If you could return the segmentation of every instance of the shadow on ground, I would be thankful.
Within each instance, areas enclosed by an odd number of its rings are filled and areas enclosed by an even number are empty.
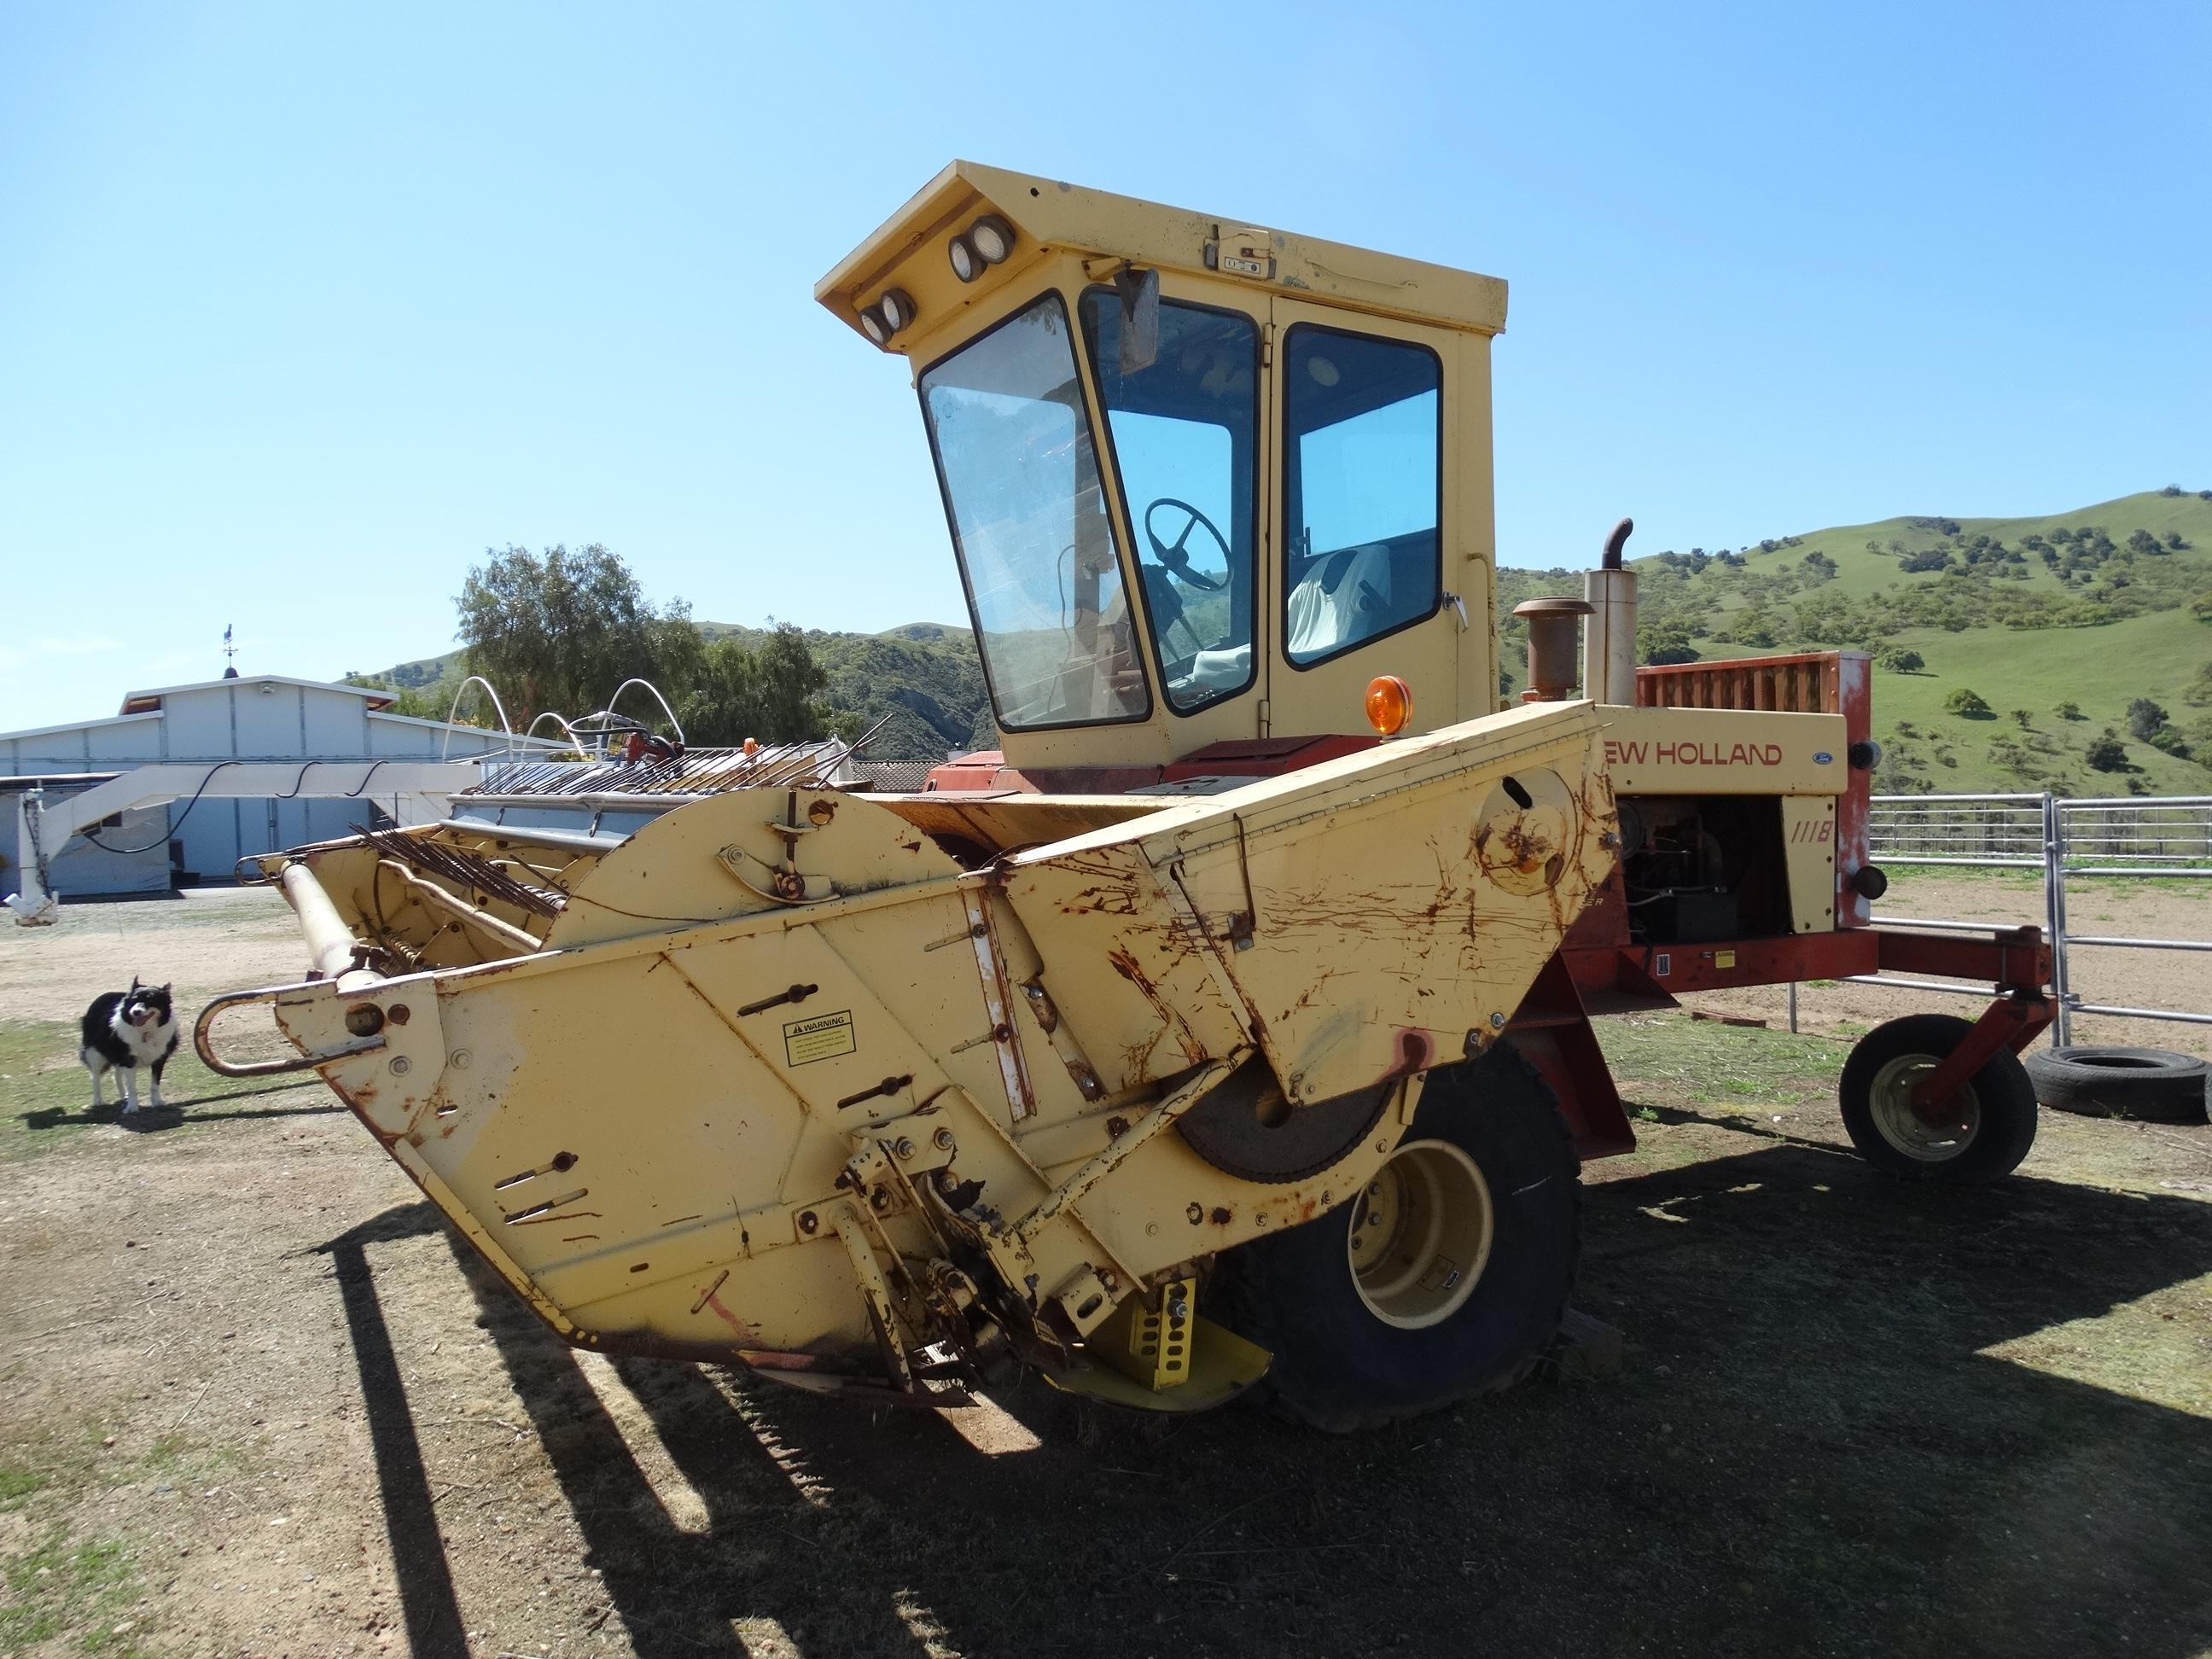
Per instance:
[[[343,1114],[349,1109],[324,1095],[318,1103],[281,1107],[245,1108],[229,1110],[193,1110],[187,1118],[183,1109],[227,1104],[231,1102],[301,1091],[303,1085],[294,1083],[276,1087],[167,1100],[160,1109],[143,1104],[136,1113],[125,1115],[118,1103],[73,1111],[60,1108],[39,1109],[20,1114],[21,1124],[33,1132],[110,1123],[137,1133],[155,1133],[193,1124],[228,1121]]]
[[[1602,1385],[1536,1385],[1456,1413],[1354,1438],[1322,1438],[1244,1410],[1167,1420],[1109,1415],[1031,1383],[1001,1402],[1042,1443],[1033,1450],[986,1456],[933,1412],[879,1416],[691,1365],[627,1360],[618,1369],[705,1509],[703,1524],[673,1520],[575,1360],[458,1240],[454,1249],[522,1401],[638,1655],[743,1655],[732,1620],[775,1620],[805,1655],[921,1655],[927,1636],[963,1654],[1498,1654],[2054,1655],[2195,1655],[2212,1640],[2212,1422],[1981,1352],[2212,1272],[2212,1206],[2026,1179],[1967,1193],[1905,1188],[1826,1148],[1777,1140],[1737,1157],[1590,1186],[1581,1301],[1630,1333],[1627,1373]],[[415,1652],[460,1653],[453,1585],[365,1246],[374,1236],[436,1224],[419,1206],[332,1244],[365,1389]]]

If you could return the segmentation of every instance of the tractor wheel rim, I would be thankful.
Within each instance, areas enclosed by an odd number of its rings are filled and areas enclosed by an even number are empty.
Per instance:
[[[1495,1213],[1487,1182],[1473,1159],[1462,1149],[1445,1140],[1425,1139],[1401,1145],[1370,1181],[1353,1209],[1346,1237],[1347,1259],[1359,1297],[1374,1317],[1397,1328],[1420,1328],[1440,1323],[1463,1308],[1486,1267],[1495,1234]]]
[[[1885,1140],[1899,1152],[1920,1162],[1942,1163],[1959,1157],[1972,1145],[1979,1130],[1982,1113],[1971,1082],[1963,1085],[1945,1105],[1941,1121],[1929,1122],[1914,1109],[1911,1093],[1920,1079],[1941,1064],[1936,1056],[1901,1055],[1887,1062],[1877,1073],[1871,1085],[1869,1104],[1874,1124]]]

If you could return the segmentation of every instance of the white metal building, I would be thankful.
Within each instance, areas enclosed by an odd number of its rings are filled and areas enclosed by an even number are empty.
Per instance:
[[[0,891],[20,863],[14,796],[35,783],[52,794],[72,794],[137,767],[163,763],[297,762],[303,771],[291,789],[310,786],[315,763],[460,759],[507,749],[507,734],[394,714],[391,692],[275,675],[250,675],[130,693],[116,715],[0,735]],[[207,799],[131,810],[97,832],[110,848],[149,850],[117,854],[77,838],[65,850],[52,848],[57,890],[74,895],[164,890],[174,873],[186,880],[228,881],[240,856],[345,835],[352,823],[372,822],[377,790],[373,775],[359,799]]]

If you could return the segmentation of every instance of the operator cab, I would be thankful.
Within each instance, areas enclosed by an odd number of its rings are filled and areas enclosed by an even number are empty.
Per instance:
[[[817,299],[882,349],[909,358],[1007,765],[1033,777],[1110,772],[1123,787],[1197,757],[1364,730],[1364,693],[1376,673],[1396,675],[1413,692],[1409,732],[1437,728],[1496,708],[1487,344],[1504,323],[1504,284],[1493,279],[1266,231],[967,163],[956,163],[817,286]]]

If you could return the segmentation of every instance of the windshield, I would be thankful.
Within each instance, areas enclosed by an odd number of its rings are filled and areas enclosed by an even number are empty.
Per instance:
[[[1051,293],[924,373],[920,392],[998,724],[1017,729],[1142,719],[1150,706],[1078,377],[1066,311],[1058,295]]]
[[[1133,534],[1137,539],[1146,608],[1171,708],[1187,714],[1246,688],[1254,678],[1255,467],[1258,385],[1258,330],[1249,316],[1169,301],[1159,306],[1158,349],[1148,366],[1127,370],[1121,363],[1122,319],[1119,297],[1095,290],[1083,297],[1082,316]]]

